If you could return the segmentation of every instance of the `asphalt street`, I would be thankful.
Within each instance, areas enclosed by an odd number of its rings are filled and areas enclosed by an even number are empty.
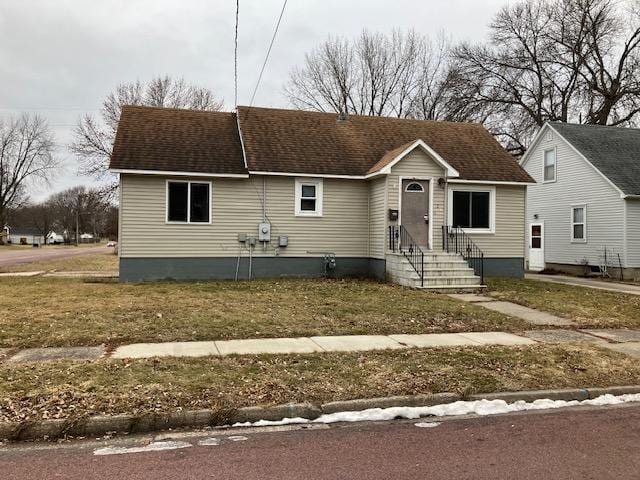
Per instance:
[[[0,476],[6,480],[37,479],[279,479],[457,479],[640,479],[640,404],[630,404],[626,406],[577,408],[499,416],[440,420],[436,419],[334,425],[313,428],[285,427],[282,431],[233,429],[229,430],[174,433],[161,437],[143,436],[97,441],[78,441],[54,445],[31,444],[11,445],[0,448]]]

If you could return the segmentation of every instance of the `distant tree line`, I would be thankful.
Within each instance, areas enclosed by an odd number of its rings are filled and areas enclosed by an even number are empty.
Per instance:
[[[304,109],[368,115],[380,115],[422,119],[483,122],[515,156],[523,154],[535,132],[546,121],[556,121],[628,126],[638,125],[640,116],[640,2],[636,0],[528,0],[504,6],[495,16],[489,27],[488,42],[481,44],[454,44],[443,35],[434,40],[413,31],[406,33],[395,31],[388,35],[365,31],[355,39],[331,38],[306,55],[304,65],[292,71],[284,90],[293,106]]]
[[[106,199],[100,188],[90,189],[83,186],[76,186],[52,195],[42,202],[26,202],[21,206],[8,210],[8,224],[15,228],[34,228],[45,238],[52,230],[59,235],[63,235],[65,243],[73,243],[77,241],[76,235],[88,233],[100,238],[117,239],[118,231],[118,207]]]

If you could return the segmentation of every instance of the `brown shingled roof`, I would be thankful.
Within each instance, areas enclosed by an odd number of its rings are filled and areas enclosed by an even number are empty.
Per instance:
[[[337,114],[329,113],[250,107],[238,107],[248,167],[250,171],[288,172],[307,174],[364,175],[389,152],[418,139],[422,140],[434,150],[448,163],[459,172],[462,179],[497,181],[534,182],[531,178],[481,124],[429,121],[352,115],[345,120],[338,120]]]
[[[361,176],[377,170],[419,138],[459,172],[462,179],[496,181],[529,182],[534,181],[480,124],[427,121],[353,115],[339,121],[337,114],[284,109],[237,107],[248,170],[258,172]],[[130,106],[124,107],[115,143],[110,168],[115,169],[181,171],[198,173],[229,174],[245,173],[241,142],[238,134],[235,114]]]
[[[367,174],[375,173],[382,169],[386,166],[390,164],[395,158],[412,145],[416,143],[417,139],[406,143],[396,148],[385,153],[379,161],[370,168],[367,172]]]
[[[191,110],[133,106],[123,106],[110,164],[110,169],[146,170],[222,174],[245,174],[243,154],[237,128],[235,114],[226,112],[207,112]]]

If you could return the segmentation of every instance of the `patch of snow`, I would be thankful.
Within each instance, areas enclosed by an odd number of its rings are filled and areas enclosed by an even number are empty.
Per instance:
[[[440,425],[442,423],[438,422],[418,422],[413,425],[420,428],[434,428]]]
[[[198,441],[198,445],[203,446],[217,446],[221,444],[221,440],[218,438],[213,437],[204,439]]]
[[[112,455],[136,453],[142,453],[187,448],[192,447],[191,443],[176,441],[160,441],[158,442],[154,442],[142,447],[105,447],[94,450],[94,455],[100,456],[107,455]]]
[[[606,394],[594,399],[579,401],[575,400],[571,401],[544,399],[540,399],[530,402],[520,400],[510,404],[503,400],[492,400],[460,401],[432,406],[375,408],[359,411],[349,411],[326,414],[312,420],[298,417],[294,418],[285,418],[276,421],[262,420],[254,422],[235,423],[233,427],[257,427],[293,424],[351,422],[372,421],[385,421],[399,418],[414,419],[431,416],[437,417],[467,415],[474,414],[482,416],[502,414],[530,410],[556,409],[584,405],[600,406],[611,405],[633,402],[640,402],[640,394],[628,394],[617,396]]]
[[[248,438],[244,436],[230,436],[226,438],[230,441],[236,442],[249,440],[248,439]]]

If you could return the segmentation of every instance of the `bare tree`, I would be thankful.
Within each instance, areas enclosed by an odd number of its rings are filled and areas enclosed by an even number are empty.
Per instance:
[[[450,80],[449,63],[449,43],[442,34],[434,42],[412,30],[405,34],[397,30],[388,35],[364,31],[353,41],[340,38],[330,38],[306,56],[304,66],[293,70],[284,91],[292,104],[298,108],[325,111],[366,115],[449,119],[452,114],[447,85]],[[455,115],[462,116],[464,111],[456,105],[457,111]]]
[[[70,146],[71,151],[75,153],[79,160],[79,173],[92,177],[97,180],[104,180],[112,177],[108,170],[109,162],[121,112],[123,105],[138,105],[216,111],[222,109],[223,103],[208,89],[187,84],[182,78],[176,79],[167,76],[153,78],[149,83],[139,81],[121,84],[104,100],[99,119],[89,114],[83,115],[74,130],[74,139]],[[117,187],[115,180],[104,191],[105,195],[113,193]]]
[[[53,156],[54,144],[53,135],[46,121],[37,115],[29,115],[25,114],[16,119],[0,120],[0,227],[6,223],[8,209],[18,207],[26,198],[27,187],[35,182],[47,182],[48,178],[59,165]]]
[[[615,125],[634,122],[640,110],[640,16],[631,10],[624,21],[619,3],[611,0],[529,0],[507,6],[499,11],[490,26],[490,40],[486,45],[460,44],[454,51],[454,69],[457,73],[454,96],[460,103],[474,111],[477,116],[516,156],[523,153],[537,128],[548,120],[568,121]]]

